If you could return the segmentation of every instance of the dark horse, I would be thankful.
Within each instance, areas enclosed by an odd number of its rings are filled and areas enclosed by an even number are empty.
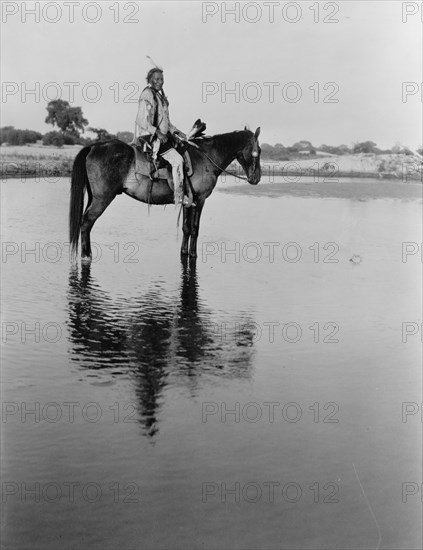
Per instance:
[[[135,199],[145,203],[160,205],[173,204],[173,193],[170,189],[166,180],[154,181],[150,194],[150,179],[146,176],[138,176],[136,180],[133,170],[134,152],[131,146],[118,140],[112,140],[85,147],[79,151],[75,159],[72,172],[69,223],[71,249],[73,254],[77,252],[79,237],[81,233],[81,255],[83,260],[91,260],[90,232],[95,222],[117,195],[123,192]],[[260,127],[254,133],[246,128],[244,130],[193,140],[197,147],[191,145],[189,149],[193,170],[191,180],[195,206],[183,207],[183,238],[181,254],[195,257],[200,219],[205,200],[212,192],[219,176],[233,160],[237,160],[241,165],[250,184],[255,185],[259,182],[261,177],[259,137]],[[84,190],[88,191],[88,203],[83,213]]]

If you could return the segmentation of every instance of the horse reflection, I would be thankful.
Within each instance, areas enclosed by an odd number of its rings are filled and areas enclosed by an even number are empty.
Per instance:
[[[219,318],[218,314],[205,307],[200,300],[195,261],[185,259],[182,263],[180,288],[177,298],[166,293],[161,284],[155,283],[142,295],[129,298],[112,298],[91,275],[90,265],[84,265],[80,274],[76,268],[72,268],[69,279],[68,304],[71,360],[81,368],[99,370],[112,376],[126,375],[133,380],[139,414],[145,433],[152,436],[157,433],[158,415],[163,399],[163,391],[169,384],[186,386],[194,394],[203,376],[213,376],[250,379],[252,371],[252,359],[255,333],[250,315],[243,315],[236,319]]]

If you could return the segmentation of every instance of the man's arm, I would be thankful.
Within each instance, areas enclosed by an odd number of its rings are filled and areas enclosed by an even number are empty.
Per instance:
[[[153,135],[155,134],[157,129],[152,123],[153,118],[154,114],[154,107],[144,91],[139,100],[139,105],[136,119],[136,123],[140,130],[141,134],[146,133]]]
[[[184,139],[186,139],[186,135],[170,122],[170,119],[169,122],[169,131],[173,134],[178,134]]]

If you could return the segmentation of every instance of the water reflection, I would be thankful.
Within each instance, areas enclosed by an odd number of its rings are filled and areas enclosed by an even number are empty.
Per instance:
[[[164,388],[168,386],[186,386],[195,396],[196,388],[209,376],[249,379],[252,374],[255,330],[251,314],[242,312],[235,318],[210,310],[201,300],[195,262],[187,260],[181,263],[181,277],[178,292],[171,291],[163,282],[153,282],[143,294],[124,298],[114,297],[102,289],[99,283],[92,275],[89,265],[82,266],[80,274],[77,268],[72,268],[69,277],[68,304],[70,345],[70,355],[72,362],[82,369],[88,369],[102,375],[131,377],[135,391],[141,422],[146,433],[152,437],[157,431],[158,416],[164,397]]]

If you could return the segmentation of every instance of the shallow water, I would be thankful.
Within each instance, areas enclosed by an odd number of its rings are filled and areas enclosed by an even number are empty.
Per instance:
[[[92,229],[95,258],[90,267],[72,266],[68,259],[67,234],[68,183],[10,180],[2,184],[3,206],[3,367],[2,371],[3,431],[3,537],[6,548],[232,548],[298,549],[421,548],[421,421],[417,403],[421,403],[421,260],[417,249],[421,236],[421,200],[331,198],[240,194],[243,185],[227,182],[208,199],[203,213],[197,263],[180,264],[175,208],[148,208],[125,196],[117,198]]]

